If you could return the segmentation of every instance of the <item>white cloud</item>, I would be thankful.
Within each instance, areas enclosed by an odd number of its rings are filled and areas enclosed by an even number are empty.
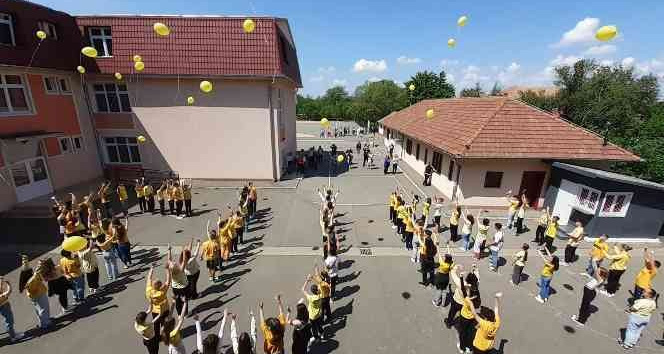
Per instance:
[[[514,73],[518,71],[519,71],[520,67],[519,63],[513,62],[506,68],[507,72]]]
[[[317,76],[310,78],[310,81],[313,82],[319,82],[324,80],[324,77],[322,75],[318,75],[320,76]]]
[[[635,58],[631,57],[627,57],[622,60],[621,65],[624,67],[631,67],[633,66],[635,62]]]
[[[603,66],[613,66],[614,62],[613,60],[607,59],[608,60],[604,60],[600,61],[600,65]]]
[[[452,60],[444,59],[440,61],[440,66],[443,67],[455,66],[459,64],[459,61],[457,60]]]
[[[373,60],[361,59],[354,63],[353,70],[355,72],[372,72],[376,73],[381,72],[387,70],[387,64],[384,59],[378,60]]]
[[[372,76],[374,77],[371,77],[367,80],[370,82],[374,82],[381,81],[382,79],[378,77]]]
[[[559,55],[557,56],[552,61],[551,59],[550,65],[555,67],[556,66],[562,66],[564,65],[569,66],[573,65],[578,61],[584,58],[572,55],[568,56]]]
[[[347,84],[347,80],[343,79],[334,79],[331,83],[330,87],[331,86],[346,86]]]
[[[335,72],[336,70],[337,69],[333,66],[330,66],[326,67],[322,67],[318,68],[318,72],[321,73],[329,74]]]
[[[588,43],[595,41],[595,33],[599,26],[600,20],[596,18],[585,18],[577,23],[574,28],[564,33],[560,41],[552,46],[556,47],[560,47],[567,46],[575,44]]]
[[[583,54],[589,56],[603,56],[609,54],[615,53],[617,49],[618,48],[614,45],[604,44],[606,45],[593,46],[587,49]]]
[[[402,64],[400,65],[417,64],[421,62],[421,59],[416,57],[412,58],[404,56],[401,56],[397,58],[397,63]]]

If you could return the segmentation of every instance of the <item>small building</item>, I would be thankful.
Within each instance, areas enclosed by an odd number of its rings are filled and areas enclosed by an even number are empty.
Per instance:
[[[611,236],[648,239],[655,239],[659,236],[664,236],[664,185],[624,175],[591,168],[562,163],[554,162],[552,166],[550,181],[546,192],[545,203],[551,209],[552,215],[559,216],[561,225],[568,225],[568,229],[573,228],[574,222],[580,221],[584,224],[586,233],[592,237],[603,234]]]
[[[523,102],[505,97],[486,97],[425,100],[389,115],[381,120],[385,146],[394,145],[395,154],[421,175],[428,163],[436,170],[432,177],[432,185],[439,189],[447,198],[471,207],[503,208],[507,206],[506,193],[511,190],[513,194],[525,193],[532,206],[541,206],[550,176],[551,163],[555,161],[568,162],[593,166],[604,166],[616,161],[640,161],[639,157],[624,149],[605,141],[602,137],[551,114]],[[427,118],[425,113],[433,109],[433,117]]]

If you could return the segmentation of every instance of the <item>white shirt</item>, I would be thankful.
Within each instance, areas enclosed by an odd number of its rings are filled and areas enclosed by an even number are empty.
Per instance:
[[[497,231],[494,235],[493,243],[496,243],[492,245],[490,247],[491,252],[492,251],[499,251],[502,249],[503,243],[503,232],[501,231]]]
[[[434,203],[433,205],[434,211],[434,216],[441,216],[442,214],[442,204],[438,203]]]
[[[199,266],[196,257],[191,256],[185,265],[184,271],[186,275],[193,275],[199,272]]]
[[[647,299],[639,299],[634,302],[630,309],[631,313],[644,317],[650,317],[652,313],[656,310],[656,302],[652,299]]]
[[[338,257],[329,255],[325,260],[325,265],[328,271],[329,276],[332,277],[336,277],[338,272]]]
[[[598,280],[594,277],[588,281],[584,286],[590,290],[593,290],[603,283],[603,281]]]

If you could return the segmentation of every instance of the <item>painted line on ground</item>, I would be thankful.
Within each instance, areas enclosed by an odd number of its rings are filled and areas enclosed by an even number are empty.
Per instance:
[[[399,165],[398,168],[402,173],[410,182],[424,197],[425,200],[428,196],[410,177],[406,172],[407,171],[403,170]]]

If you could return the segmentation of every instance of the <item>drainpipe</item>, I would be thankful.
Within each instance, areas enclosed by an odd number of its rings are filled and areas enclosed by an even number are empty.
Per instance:
[[[273,181],[278,181],[279,177],[277,169],[277,148],[278,150],[277,142],[275,138],[275,122],[273,102],[272,98],[273,94],[273,89],[272,84],[268,84],[268,102],[270,130],[271,148],[272,165]]]
[[[106,178],[105,173],[104,166],[105,168],[104,160],[102,152],[102,145],[97,131],[96,126],[94,119],[94,113],[91,107],[90,99],[88,94],[88,90],[87,81],[81,80],[81,88],[83,97],[88,113],[92,131],[97,147],[97,154],[102,174]]]

